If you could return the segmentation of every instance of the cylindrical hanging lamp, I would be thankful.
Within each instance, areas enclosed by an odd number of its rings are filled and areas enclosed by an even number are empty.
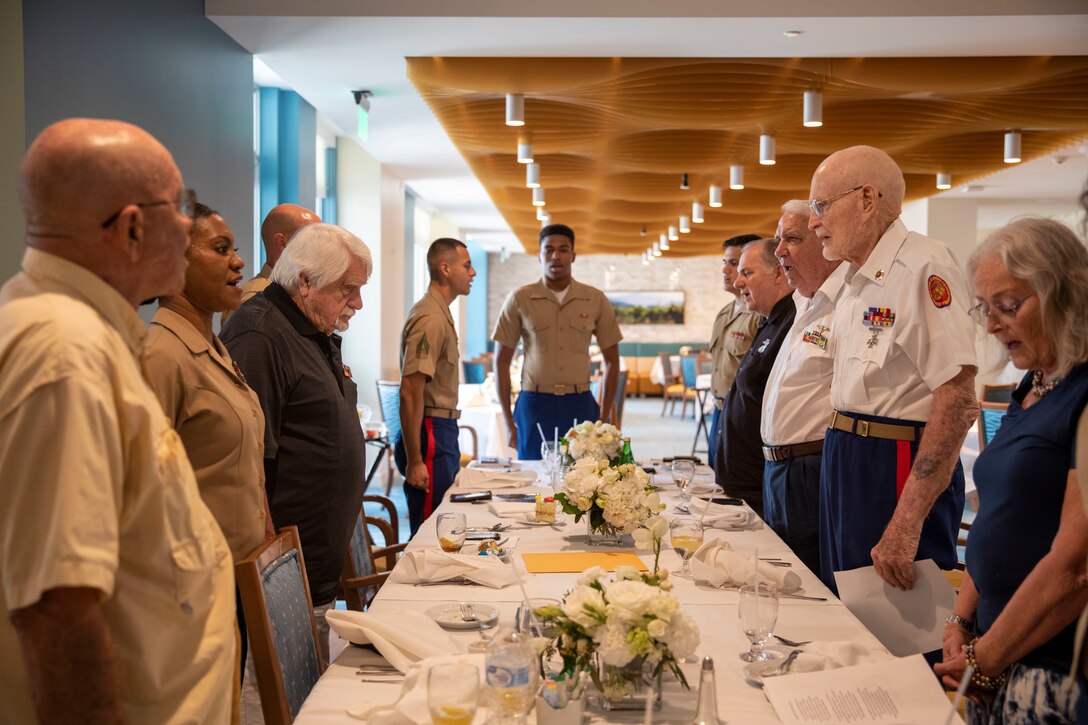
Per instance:
[[[952,188],[951,173],[938,172],[936,176],[936,188],[944,190]]]
[[[1004,163],[1019,163],[1021,160],[1021,135],[1019,131],[1008,131],[1004,136]]]
[[[803,107],[803,125],[806,127],[819,127],[823,125],[822,116],[822,92],[815,90],[809,90],[804,92]]]
[[[693,223],[704,223],[704,212],[703,205],[698,202],[693,202],[691,219]]]
[[[517,159],[519,163],[528,164],[534,162],[532,143],[528,140],[519,140],[517,147]]]
[[[534,206],[541,207],[545,206],[545,198],[544,189],[539,187],[532,190],[532,203]]]
[[[524,95],[516,93],[508,93],[506,96],[506,120],[505,122],[507,126],[522,126],[525,124],[524,117]]]
[[[744,166],[739,164],[730,165],[730,190],[740,190],[744,189]]]
[[[679,218],[679,229],[680,233],[690,233],[691,229],[691,224],[690,217],[686,215],[681,215]]]
[[[709,206],[713,208],[717,208],[722,206],[722,188],[718,185],[711,185],[709,191]]]
[[[762,165],[774,165],[776,162],[775,137],[768,134],[761,134],[759,144],[759,163]]]
[[[526,186],[529,188],[537,188],[541,186],[540,164],[536,163],[531,163],[526,166]]]

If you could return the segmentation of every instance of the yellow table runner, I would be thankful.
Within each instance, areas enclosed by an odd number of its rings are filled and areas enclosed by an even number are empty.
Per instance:
[[[634,551],[620,551],[618,552],[569,552],[547,553],[524,553],[522,556],[528,572],[533,573],[579,573],[593,566],[599,566],[608,571],[613,571],[622,566],[631,566],[640,571],[648,571],[648,567],[637,555]]]

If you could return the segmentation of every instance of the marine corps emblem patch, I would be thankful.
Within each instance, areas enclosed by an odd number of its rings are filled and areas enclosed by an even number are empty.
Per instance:
[[[947,283],[940,277],[936,275],[931,275],[928,279],[928,288],[929,294],[934,305],[938,308],[942,308],[947,306],[952,302],[952,297],[950,289]]]

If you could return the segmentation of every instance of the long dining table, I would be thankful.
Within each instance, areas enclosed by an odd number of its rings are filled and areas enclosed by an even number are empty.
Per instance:
[[[748,682],[739,655],[750,647],[738,621],[738,592],[671,576],[676,597],[701,629],[698,660],[708,655],[714,659],[719,718],[732,723],[774,723],[781,722],[761,689]],[[827,598],[823,601],[781,598],[775,633],[792,640],[852,641],[880,653],[887,652],[881,644],[768,527],[757,521],[755,527],[737,531],[707,528],[704,540],[726,539],[735,551],[766,557],[778,557],[800,576],[804,596]],[[502,535],[518,537],[509,559],[522,576],[529,598],[560,599],[574,584],[579,574],[527,574],[521,553],[602,550],[588,543],[585,526],[560,512],[555,526],[532,525],[492,514],[486,504],[453,503],[446,499],[435,512],[463,511],[471,528],[504,523],[512,524]],[[365,704],[390,703],[397,699],[401,683],[361,682],[356,667],[374,657],[368,650],[348,645],[328,668],[307,698],[295,721],[301,725],[353,722],[346,710]],[[512,625],[523,594],[518,586],[495,588],[454,584],[420,587],[387,580],[370,607],[370,612],[391,614],[412,610],[421,612],[442,602],[470,602],[494,606],[500,613],[499,623]],[[668,674],[663,687],[663,707],[653,718],[658,723],[691,723],[697,704],[699,663],[681,664],[692,690],[686,691]],[[662,515],[672,518],[682,500],[660,462],[654,480],[667,507]],[[642,722],[642,712],[607,712],[590,707],[590,722]],[[408,550],[439,546],[432,515],[409,544]],[[680,568],[681,558],[669,548],[667,535],[659,561],[671,571]],[[466,649],[481,636],[479,631],[449,632]],[[540,481],[532,487],[503,489],[501,493],[541,491]],[[650,567],[653,563],[652,551],[638,550],[637,555]],[[704,467],[695,480],[707,479],[710,470]],[[768,650],[790,651],[769,641]]]

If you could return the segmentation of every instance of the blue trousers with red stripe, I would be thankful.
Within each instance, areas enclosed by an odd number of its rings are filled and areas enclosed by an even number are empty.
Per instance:
[[[460,456],[457,421],[452,419],[424,417],[421,427],[420,437],[421,453],[430,478],[430,489],[425,492],[406,483],[404,489],[408,507],[410,529],[412,536],[438,506],[453,482],[460,468]],[[399,472],[405,474],[407,461],[402,437],[398,436],[394,448],[394,459]]]
[[[871,565],[870,551],[879,541],[894,511],[913,463],[923,427],[921,423],[853,413],[846,414],[858,419],[890,424],[915,426],[917,439],[913,442],[864,437],[845,431],[828,429],[824,444],[820,480],[820,542],[821,578],[830,589],[837,592],[833,573]],[[939,495],[923,525],[915,560],[932,559],[943,570],[953,569],[957,563],[956,542],[964,505],[965,484],[962,466],[958,459],[950,483]]]
[[[514,416],[517,433],[517,444],[518,458],[522,460],[540,460],[542,443],[540,428],[548,437],[554,437],[557,428],[559,437],[563,437],[572,426],[572,422],[597,421],[600,415],[600,407],[590,392],[557,395],[523,390],[519,394],[515,405]]]

